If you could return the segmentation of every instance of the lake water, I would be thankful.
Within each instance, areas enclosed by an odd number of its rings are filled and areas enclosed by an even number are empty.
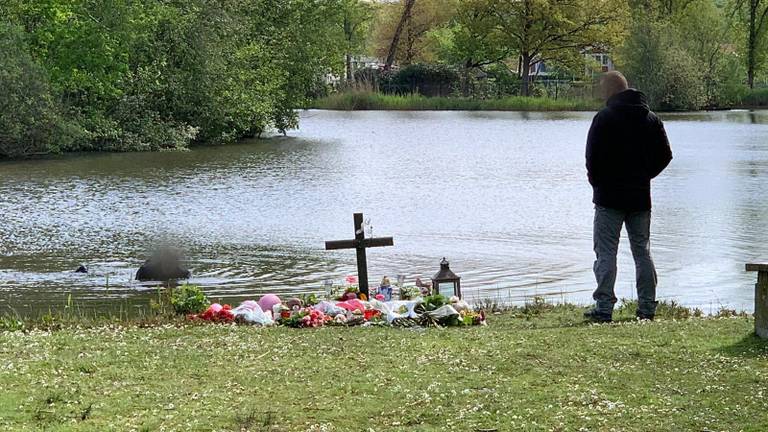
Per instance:
[[[301,129],[280,137],[229,146],[200,148],[185,153],[97,154],[48,160],[0,163],[0,308],[37,309],[64,304],[70,294],[75,302],[91,305],[145,304],[155,288],[131,280],[137,268],[155,244],[167,240],[184,249],[194,278],[214,298],[236,301],[268,292],[310,292],[322,290],[322,281],[356,273],[354,251],[324,252],[324,241],[353,237],[352,212],[364,212],[374,236],[394,235],[395,247],[370,249],[368,256],[372,286],[383,276],[431,277],[445,255],[460,276],[466,297],[518,301],[544,294],[556,301],[590,302],[593,287],[591,226],[593,209],[584,167],[584,141],[592,114],[584,113],[425,112],[341,112],[311,111],[301,113]],[[716,112],[664,116],[676,159],[654,183],[653,250],[659,273],[659,296],[712,312],[723,306],[752,310],[754,275],[743,272],[746,261],[768,260],[768,112]],[[634,269],[626,240],[622,239],[617,296],[634,299]],[[90,266],[90,275],[72,273],[80,263]]]

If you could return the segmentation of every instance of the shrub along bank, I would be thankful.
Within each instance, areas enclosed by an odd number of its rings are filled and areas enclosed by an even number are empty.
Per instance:
[[[312,0],[284,1],[267,0],[219,2],[196,0],[177,2],[49,1],[6,0],[0,3],[0,137],[0,158],[73,151],[136,151],[186,148],[190,142],[219,144],[257,135],[268,128],[283,130],[297,126],[295,107],[302,105],[317,79],[317,71],[331,68],[335,54],[331,49],[342,35],[335,22],[341,19],[337,1]]]

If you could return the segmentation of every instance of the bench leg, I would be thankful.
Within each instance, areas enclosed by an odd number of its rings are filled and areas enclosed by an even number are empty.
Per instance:
[[[755,311],[754,315],[755,319],[755,329],[756,333],[759,337],[768,339],[768,272],[758,272],[758,281],[755,287]]]

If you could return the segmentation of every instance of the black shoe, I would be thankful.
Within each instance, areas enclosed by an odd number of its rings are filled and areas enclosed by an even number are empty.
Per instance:
[[[654,319],[654,315],[652,314],[645,314],[638,311],[637,313],[636,311],[636,316],[637,320],[644,321],[653,321]]]
[[[590,309],[584,313],[584,318],[590,321],[597,323],[608,323],[612,322],[612,314],[597,311],[596,309]]]

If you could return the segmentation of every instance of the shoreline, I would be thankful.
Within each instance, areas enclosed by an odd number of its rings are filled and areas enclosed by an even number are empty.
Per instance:
[[[481,100],[477,99],[441,97],[430,98],[418,96],[405,97],[380,95],[383,99],[360,102],[355,99],[345,102],[316,100],[301,108],[296,108],[296,111],[315,111],[346,112],[361,111],[404,112],[408,111],[419,112],[507,112],[530,113],[583,113],[596,112],[603,106],[603,102],[566,99],[530,98],[513,97],[509,98]],[[130,154],[153,154],[186,152],[202,148],[217,148],[221,144],[194,143],[186,147],[173,150],[117,151],[94,150],[90,151],[81,150],[56,153],[30,154],[23,157],[9,158],[0,158],[0,164],[28,161],[64,160],[84,156]],[[718,107],[693,111],[655,111],[663,115],[677,115],[707,113],[740,112],[751,112],[768,111],[768,105],[745,105],[732,107]],[[274,139],[292,138],[290,132],[285,136],[277,133],[260,137],[248,137],[239,139],[229,145],[240,145]]]
[[[183,315],[174,314],[169,302],[170,290],[159,290],[156,298],[151,298],[147,304],[136,304],[120,303],[112,307],[99,308],[95,306],[88,306],[70,301],[60,305],[51,305],[47,310],[27,311],[23,315],[13,308],[0,311],[0,333],[7,332],[42,330],[60,331],[75,328],[96,328],[104,326],[151,327],[170,325],[183,327],[199,325]],[[544,297],[536,296],[522,303],[509,304],[493,299],[475,299],[467,302],[476,310],[482,310],[489,316],[501,314],[520,316],[538,315],[543,312],[564,310],[573,311],[584,311],[593,305],[549,301]],[[752,312],[724,307],[706,312],[701,308],[684,306],[673,300],[660,300],[657,313],[659,318],[673,320],[730,318],[735,317],[750,319],[754,316]],[[615,307],[616,322],[624,322],[631,321],[637,306],[636,300],[622,299]]]

